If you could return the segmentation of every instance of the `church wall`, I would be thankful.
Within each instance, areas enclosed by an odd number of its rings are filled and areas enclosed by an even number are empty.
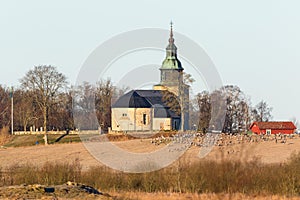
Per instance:
[[[151,123],[152,112],[151,114],[152,108],[136,108],[136,130],[139,131],[151,130]]]
[[[111,113],[112,121],[111,119],[112,125],[112,131],[122,131],[128,129],[129,129],[131,123],[130,114],[129,108],[112,108],[112,115]]]
[[[151,130],[151,113],[152,109],[150,108],[112,108],[112,131],[144,131]]]
[[[172,126],[171,123],[171,119],[169,118],[154,118],[153,121],[153,130],[171,130]]]

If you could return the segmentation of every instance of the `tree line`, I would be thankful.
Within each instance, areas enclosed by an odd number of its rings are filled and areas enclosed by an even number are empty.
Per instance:
[[[20,81],[20,86],[16,88],[11,88],[0,85],[0,128],[11,125],[11,102],[13,96],[13,123],[14,131],[29,131],[30,127],[34,130],[42,127],[43,131],[56,130],[76,129],[73,118],[73,100],[75,95],[80,96],[80,101],[77,101],[77,106],[80,106],[84,110],[89,108],[90,98],[94,98],[95,105],[94,106],[99,123],[103,126],[105,131],[110,125],[110,102],[118,97],[113,95],[122,95],[123,89],[118,89],[112,85],[111,80],[100,81],[93,85],[86,82],[77,87],[71,86],[68,85],[67,78],[54,67],[52,66],[42,65],[40,66],[36,66],[27,72],[25,76]],[[81,119],[85,121],[89,119]],[[88,127],[82,127],[83,129]]]
[[[91,128],[95,124],[99,124],[105,132],[111,125],[111,105],[129,88],[119,88],[115,87],[110,79],[105,80],[101,80],[95,84],[84,82],[76,87],[68,85],[66,76],[59,72],[56,67],[49,65],[40,65],[35,67],[27,72],[24,77],[20,79],[20,86],[15,88],[11,88],[0,85],[0,128],[11,125],[11,100],[12,96],[14,108],[13,119],[14,131],[28,131],[31,126],[34,130],[43,126],[43,130],[59,130],[74,129],[78,128],[82,130]],[[247,129],[252,121],[267,121],[271,119],[271,114],[272,108],[264,101],[259,102],[256,106],[252,107],[250,101],[238,86],[229,85],[212,92],[203,91],[190,99],[190,127],[197,129],[203,132],[207,132],[212,121],[213,111],[214,99],[224,99],[225,113],[224,124],[222,124],[222,132],[231,133],[243,131]],[[81,123],[74,123],[74,109],[80,114],[77,120]],[[96,112],[96,119],[92,119],[91,113]]]
[[[272,117],[272,107],[269,106],[266,101],[262,100],[256,105],[252,106],[250,100],[238,86],[231,85],[227,85],[223,87],[210,93],[206,91],[197,94],[196,99],[196,110],[198,115],[197,126],[199,130],[205,132],[209,129],[209,125],[212,119],[212,99],[216,100],[221,99],[224,103],[225,114],[222,127],[222,133],[236,133],[245,131],[249,128],[250,124],[254,121],[269,121]]]

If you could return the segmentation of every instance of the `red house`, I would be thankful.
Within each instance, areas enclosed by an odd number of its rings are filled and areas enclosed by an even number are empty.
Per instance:
[[[253,122],[250,127],[250,129],[253,133],[260,134],[280,134],[278,133],[285,134],[292,134],[295,132],[296,128],[296,127],[293,122],[289,122],[291,121],[287,122]]]

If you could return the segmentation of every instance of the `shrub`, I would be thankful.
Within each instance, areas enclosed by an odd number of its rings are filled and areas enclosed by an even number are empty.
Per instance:
[[[9,134],[9,130],[8,126],[4,126],[4,127],[0,129],[0,145],[3,145],[10,141],[12,136]]]

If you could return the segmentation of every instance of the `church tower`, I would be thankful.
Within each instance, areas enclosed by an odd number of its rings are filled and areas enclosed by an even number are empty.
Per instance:
[[[189,130],[189,86],[184,83],[183,74],[184,69],[180,61],[177,57],[177,48],[174,43],[173,32],[173,25],[171,21],[169,42],[166,48],[166,56],[164,60],[160,69],[161,74],[160,79],[160,84],[154,86],[154,90],[167,90],[175,94],[178,98],[180,104],[181,110],[181,130]]]

